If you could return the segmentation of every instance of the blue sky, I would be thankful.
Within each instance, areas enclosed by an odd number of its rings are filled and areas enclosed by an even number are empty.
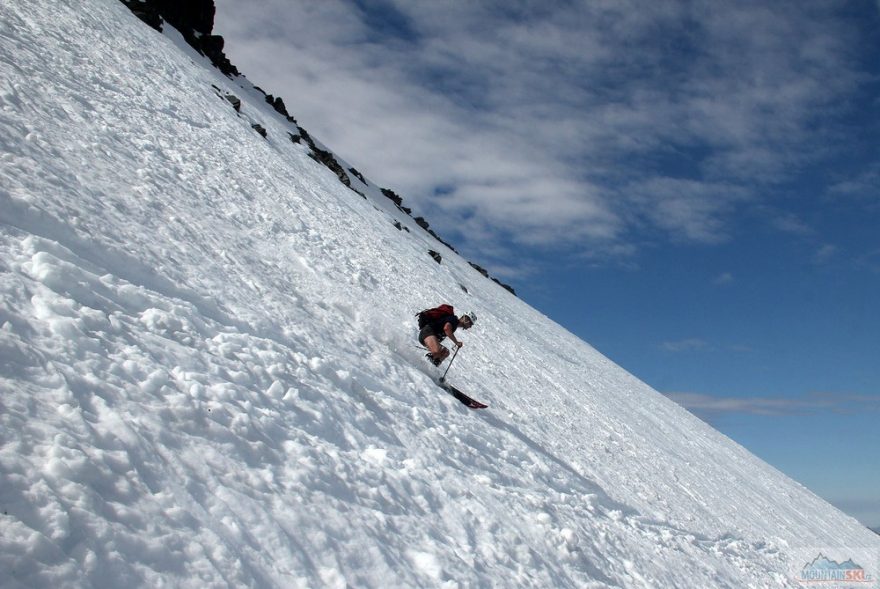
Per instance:
[[[519,295],[645,381],[687,407],[767,461],[869,525],[880,526],[880,361],[880,237],[880,2],[795,1],[722,3],[705,1],[534,2],[324,1],[265,0],[258,4],[217,0],[216,32],[226,38],[228,56],[253,81],[283,99],[298,122],[377,184],[395,190],[465,255],[516,287]]]

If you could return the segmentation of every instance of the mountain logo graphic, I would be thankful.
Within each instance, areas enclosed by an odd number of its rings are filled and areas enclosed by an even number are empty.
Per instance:
[[[798,580],[802,583],[825,583],[829,582],[852,583],[869,583],[873,582],[873,577],[865,571],[863,567],[857,564],[851,558],[843,562],[837,562],[821,553],[802,569]]]

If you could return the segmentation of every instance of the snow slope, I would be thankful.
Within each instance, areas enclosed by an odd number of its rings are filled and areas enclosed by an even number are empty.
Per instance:
[[[358,196],[289,137],[294,128],[256,94],[221,76],[170,32],[163,36],[136,20],[118,0],[5,0],[0,5],[0,502],[0,587],[29,587],[798,587],[793,576],[822,549],[875,571],[880,558],[880,538],[703,423],[480,274],[421,230],[369,184]],[[492,407],[471,412],[431,383],[432,371],[415,346],[414,311],[444,301],[479,315],[448,378]],[[243,99],[240,114],[221,96],[227,91]],[[265,140],[250,127],[256,122],[268,130]],[[439,266],[426,252],[442,251]]]

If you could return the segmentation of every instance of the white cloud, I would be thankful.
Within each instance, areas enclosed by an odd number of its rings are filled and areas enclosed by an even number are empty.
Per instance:
[[[709,416],[730,413],[737,413],[757,415],[786,415],[825,412],[841,413],[872,412],[880,411],[880,396],[851,394],[817,393],[794,397],[733,397],[717,396],[699,393],[671,392],[664,394],[675,402],[696,413]]]
[[[607,251],[633,243],[632,234],[649,227],[679,240],[715,243],[728,238],[730,219],[743,201],[755,198],[755,186],[783,181],[828,146],[820,130],[830,108],[858,84],[846,22],[835,18],[826,5],[738,3],[729,6],[711,2],[548,2],[544,3],[393,1],[365,4],[335,0],[321,2],[269,0],[257,4],[218,0],[217,32],[226,37],[229,56],[252,80],[285,100],[291,113],[314,135],[373,180],[402,194],[411,205],[428,213],[433,225],[469,224],[466,240],[489,242],[501,237],[530,245],[577,244],[590,251]],[[378,28],[376,10],[381,9],[388,27]],[[443,198],[433,198],[438,186],[450,189]]]
[[[772,220],[773,225],[779,230],[785,233],[802,236],[809,236],[815,232],[811,227],[795,214],[789,213],[781,213]]]
[[[664,342],[659,346],[662,350],[675,353],[702,350],[707,349],[710,345],[705,341],[698,338],[690,338],[682,340]]]
[[[714,279],[713,283],[717,286],[722,286],[734,283],[734,278],[731,272],[723,272]]]
[[[627,189],[627,200],[632,204],[629,208],[630,212],[646,218],[655,226],[666,230],[674,239],[714,243],[726,240],[727,234],[724,219],[738,203],[749,199],[751,195],[745,190],[733,185],[677,179],[657,177],[630,185]]]
[[[837,255],[839,248],[832,244],[823,244],[814,255],[814,262],[821,265],[829,262]]]
[[[875,162],[874,164],[854,175],[834,184],[830,189],[830,193],[835,196],[866,201],[875,205],[880,205],[880,162]]]

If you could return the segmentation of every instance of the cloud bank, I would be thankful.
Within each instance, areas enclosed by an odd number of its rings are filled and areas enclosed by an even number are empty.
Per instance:
[[[771,416],[796,415],[825,412],[849,414],[868,411],[873,412],[880,412],[880,396],[847,394],[815,393],[798,397],[722,397],[698,393],[670,392],[664,395],[696,414],[708,417],[732,413]]]
[[[726,5],[708,1],[436,2],[427,0],[321,1],[263,0],[258,4],[218,0],[217,31],[226,37],[228,55],[253,81],[282,96],[301,124],[375,181],[400,193],[443,232],[457,232],[456,242],[490,251],[507,243],[571,248],[584,252],[634,252],[630,244],[650,238],[715,244],[730,237],[732,215],[745,203],[754,202],[836,148],[830,121],[865,79],[857,58],[860,30],[828,2],[742,2]]]

